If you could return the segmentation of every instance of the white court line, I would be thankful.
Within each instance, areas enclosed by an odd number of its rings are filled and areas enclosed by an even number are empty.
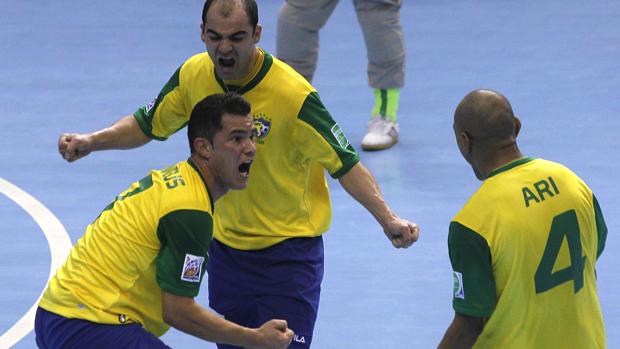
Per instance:
[[[37,223],[45,235],[51,252],[51,262],[48,280],[52,277],[58,267],[60,267],[65,260],[72,246],[69,236],[60,221],[46,207],[33,197],[16,186],[0,177],[0,192],[16,203],[26,211]],[[36,301],[32,306],[10,329],[0,336],[0,348],[6,348],[12,346],[33,330],[34,324],[34,320],[37,307],[44,290],[43,289]]]

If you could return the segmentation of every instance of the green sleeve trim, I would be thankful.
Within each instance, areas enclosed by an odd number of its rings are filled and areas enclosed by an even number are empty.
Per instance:
[[[208,258],[208,250],[211,242],[213,230],[213,218],[207,211],[193,210],[175,210],[160,218],[157,230],[157,234],[161,245],[157,260],[156,278],[159,285],[165,291],[179,296],[194,297],[198,295],[202,279],[206,270],[205,266]],[[188,254],[203,259],[199,266],[198,275],[193,281],[183,280],[185,263]]]
[[[298,115],[298,118],[311,126],[328,142],[336,153],[342,163],[342,167],[338,170],[330,174],[331,177],[337,179],[347,173],[353,166],[359,162],[359,156],[339,126],[334,120],[320,100],[318,93],[312,92],[306,98]]]
[[[455,274],[455,289],[453,295],[453,307],[456,312],[469,316],[488,317],[492,314],[496,303],[496,288],[492,268],[492,255],[487,241],[479,234],[473,230],[457,222],[450,222],[448,240],[450,260]]]
[[[593,195],[594,212],[596,224],[598,240],[597,255],[597,259],[599,258],[603,251],[605,247],[608,230],[599,204],[595,196]]]
[[[148,105],[140,108],[134,113],[134,116],[144,134],[149,138],[162,141],[167,139],[167,137],[161,137],[153,135],[152,130],[152,126],[153,118],[158,107],[168,93],[169,93],[179,86],[179,81],[180,71],[183,66],[180,66],[175,72],[164,86],[155,100]]]

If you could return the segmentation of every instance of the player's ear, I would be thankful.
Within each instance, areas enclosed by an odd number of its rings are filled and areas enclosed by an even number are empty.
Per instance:
[[[472,140],[470,136],[467,132],[463,131],[461,131],[458,136],[458,140],[457,143],[460,151],[463,156],[467,159],[468,159],[468,157],[471,152]]]
[[[212,155],[213,147],[211,143],[208,139],[201,137],[196,137],[193,142],[195,152],[203,158],[207,160],[210,159],[211,155]]]
[[[521,123],[519,118],[515,116],[514,118],[515,120],[515,138],[517,137],[520,131],[521,127]]]
[[[201,41],[206,44],[206,40],[204,30],[204,23],[201,23],[200,26],[200,33]]]
[[[253,39],[255,44],[259,42],[261,37],[262,30],[262,26],[259,24],[258,23],[254,31]]]

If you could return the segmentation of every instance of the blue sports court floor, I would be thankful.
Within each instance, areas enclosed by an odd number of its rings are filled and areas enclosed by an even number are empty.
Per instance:
[[[431,348],[437,344],[454,315],[451,306],[452,276],[446,244],[448,222],[479,184],[455,147],[451,126],[454,107],[467,92],[480,86],[499,90],[508,97],[524,125],[518,142],[524,154],[563,162],[587,181],[598,197],[609,227],[608,245],[598,264],[598,284],[610,348],[620,348],[620,261],[619,257],[620,203],[620,141],[620,1],[442,1],[406,0],[401,13],[407,41],[407,75],[400,106],[401,142],[390,151],[361,154],[363,162],[374,172],[389,203],[399,214],[422,225],[422,239],[409,250],[394,250],[372,218],[335,183],[331,182],[334,217],[331,230],[325,235],[326,270],[314,348]],[[183,132],[164,143],[154,142],[138,150],[97,153],[72,165],[62,161],[56,150],[57,136],[64,131],[86,132],[103,127],[150,101],[185,58],[204,49],[198,35],[202,1],[44,1],[0,1],[0,192],[1,237],[0,252],[0,347],[35,348],[28,311],[36,302],[55,263],[62,262],[63,249],[80,238],[85,227],[115,195],[153,168],[160,168],[188,156]],[[323,100],[357,148],[364,133],[373,97],[366,85],[365,48],[350,0],[342,1],[321,34],[322,49],[315,84]],[[260,46],[274,53],[276,13],[281,0],[259,1],[263,36]],[[164,338],[173,348],[215,348],[172,329]],[[206,284],[197,300],[207,304]]]

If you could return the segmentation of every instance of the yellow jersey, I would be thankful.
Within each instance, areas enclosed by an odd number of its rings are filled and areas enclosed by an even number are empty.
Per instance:
[[[607,231],[598,203],[589,187],[571,171],[562,165],[541,159],[522,158],[494,170],[451,222],[449,234],[449,252],[454,274],[453,306],[456,313],[489,319],[473,348],[605,348],[605,332],[601,310],[597,295],[595,264],[604,247]]]
[[[321,101],[315,89],[291,67],[259,49],[259,58],[252,71],[244,81],[222,81],[215,72],[213,63],[207,53],[201,53],[190,58],[176,71],[153,102],[137,111],[134,115],[144,133],[152,139],[163,140],[186,125],[194,105],[207,96],[216,93],[234,91],[244,96],[251,103],[254,120],[257,151],[247,189],[231,192],[219,200],[215,218],[215,238],[226,245],[240,250],[254,250],[269,247],[291,237],[312,237],[321,235],[328,229],[331,222],[331,206],[325,171],[336,179],[348,172],[359,160],[359,156]]]
[[[212,218],[213,202],[206,186],[194,163],[190,159],[160,171],[154,171],[122,193],[88,226],[84,235],[72,249],[67,260],[50,281],[39,304],[42,308],[68,318],[77,318],[104,324],[140,323],[145,329],[157,336],[164,334],[169,327],[162,318],[161,290],[180,296],[194,297],[198,294],[207,258],[207,253],[212,237],[213,222]]]

